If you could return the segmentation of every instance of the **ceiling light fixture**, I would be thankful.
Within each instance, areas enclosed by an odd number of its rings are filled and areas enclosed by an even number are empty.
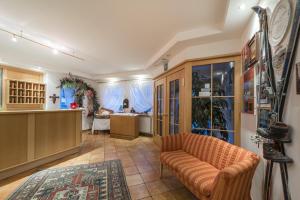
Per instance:
[[[18,40],[16,36],[17,35],[13,35],[11,39],[13,42],[17,42]]]
[[[241,4],[239,7],[240,10],[245,10],[246,6],[245,4]]]
[[[57,49],[53,49],[52,51],[54,55],[57,55],[58,54],[58,50]]]

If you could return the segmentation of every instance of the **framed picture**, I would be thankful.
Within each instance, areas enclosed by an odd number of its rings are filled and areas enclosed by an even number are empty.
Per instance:
[[[253,114],[254,114],[254,99],[255,101],[254,94],[254,89],[255,85],[254,81],[255,71],[255,65],[252,65],[248,70],[244,72],[243,77],[243,109],[242,109],[244,113]]]
[[[245,71],[249,68],[250,64],[250,50],[248,44],[250,42],[247,42],[247,43],[243,48],[241,53],[242,57],[242,61],[243,71]]]
[[[296,92],[299,96],[300,94],[300,63],[297,63],[296,66]]]
[[[259,114],[258,118],[259,122],[258,124],[259,128],[268,128],[270,123],[269,114],[272,111],[269,109],[259,109]]]
[[[256,33],[249,42],[248,45],[249,49],[250,61],[250,65],[251,65],[258,61],[259,53],[259,45],[258,43],[259,39],[259,35],[260,34]]]

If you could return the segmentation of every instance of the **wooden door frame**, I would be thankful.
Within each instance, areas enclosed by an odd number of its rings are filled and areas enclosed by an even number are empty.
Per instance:
[[[163,125],[162,132],[162,136],[165,136],[166,124],[165,122],[166,118],[165,113],[166,115],[166,93],[167,95],[166,86],[166,77],[163,77],[155,81],[154,82],[154,96],[153,94],[154,102],[154,107],[153,125],[154,129],[153,130],[153,136],[154,142],[160,146],[161,144],[161,136],[157,134],[157,97],[157,86],[163,85],[163,94],[164,98],[163,105],[164,103],[163,114],[163,120],[162,127]]]
[[[166,86],[167,90],[166,99],[167,104],[166,105],[166,114],[167,112],[166,120],[166,124],[167,124],[165,132],[167,136],[168,135],[169,135],[169,115],[170,109],[169,111],[170,105],[169,106],[170,91],[170,82],[175,80],[179,79],[179,100],[180,104],[179,111],[179,120],[180,124],[179,133],[183,133],[184,131],[184,126],[185,122],[184,117],[185,97],[184,94],[185,96],[185,73],[184,69],[180,69],[180,70],[175,72],[172,74],[168,76],[167,75]]]

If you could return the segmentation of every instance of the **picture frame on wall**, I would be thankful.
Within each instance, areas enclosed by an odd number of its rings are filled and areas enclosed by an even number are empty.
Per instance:
[[[296,94],[300,95],[300,62],[296,64]]]
[[[258,33],[256,33],[251,39],[248,44],[249,49],[250,61],[250,65],[252,65],[258,61],[259,53],[258,41],[259,37],[258,38]]]
[[[270,120],[269,115],[271,111],[270,109],[262,108],[257,112],[259,112],[258,119],[259,125],[258,123],[259,128],[268,128],[270,123]]]
[[[255,71],[255,65],[252,65],[248,70],[244,72],[243,77],[243,107],[242,111],[245,113],[252,114],[254,114],[254,110],[255,106],[254,107],[255,101],[254,89],[255,85],[254,81]]]

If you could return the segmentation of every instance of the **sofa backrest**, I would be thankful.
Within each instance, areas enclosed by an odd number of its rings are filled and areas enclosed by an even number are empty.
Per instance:
[[[195,134],[184,134],[183,150],[192,155],[196,157],[200,160],[208,163],[220,170],[235,163],[245,159],[249,158],[253,155],[256,155],[251,152],[237,146],[233,145],[221,140],[214,137]]]

